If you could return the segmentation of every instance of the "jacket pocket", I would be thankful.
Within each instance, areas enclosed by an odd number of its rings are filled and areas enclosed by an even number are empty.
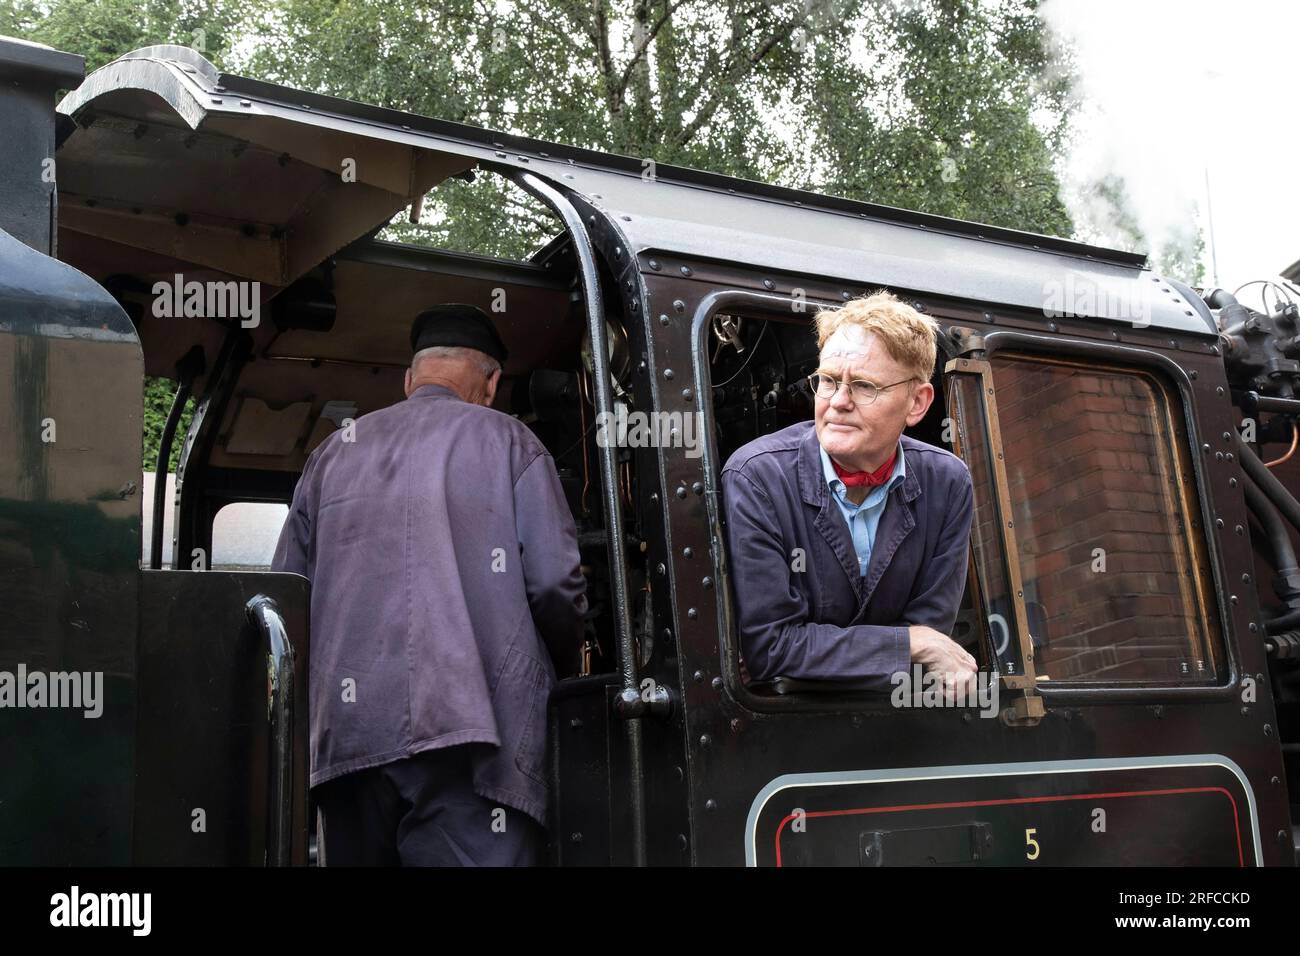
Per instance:
[[[549,674],[543,664],[513,647],[509,652],[498,692],[512,695],[519,703],[521,714],[517,743],[514,749],[515,764],[519,771],[541,784],[545,784],[545,764],[548,702],[551,685]]]

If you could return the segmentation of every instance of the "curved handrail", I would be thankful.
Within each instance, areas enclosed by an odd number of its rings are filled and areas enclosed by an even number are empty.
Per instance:
[[[265,640],[267,675],[267,706],[269,736],[268,761],[266,865],[286,866],[290,864],[292,842],[293,744],[294,650],[277,602],[260,593],[246,603],[246,614],[250,623],[257,628]]]

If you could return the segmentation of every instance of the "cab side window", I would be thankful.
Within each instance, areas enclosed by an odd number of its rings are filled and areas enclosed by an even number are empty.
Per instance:
[[[976,505],[971,544],[991,640],[1004,673],[1018,673],[1017,631],[1008,554],[1016,558],[1037,677],[1054,681],[1158,684],[1215,682],[1223,669],[1207,558],[1181,413],[1173,389],[1148,372],[994,353],[990,365],[995,396],[996,427],[989,428],[978,377],[954,375],[962,453],[973,475]],[[997,468],[1003,468],[1008,496],[999,497]]]

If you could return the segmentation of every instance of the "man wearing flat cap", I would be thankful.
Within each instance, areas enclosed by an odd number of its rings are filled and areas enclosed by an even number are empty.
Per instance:
[[[491,408],[507,351],[487,315],[473,306],[451,303],[419,314],[410,330],[413,359],[405,377],[406,400],[361,417],[320,444],[305,463],[272,565],[311,579],[311,786],[321,812],[321,860],[328,865],[523,865],[541,862],[548,801],[545,765],[548,696],[557,674],[573,671],[581,643],[586,600],[574,526],[550,455],[524,424]]]

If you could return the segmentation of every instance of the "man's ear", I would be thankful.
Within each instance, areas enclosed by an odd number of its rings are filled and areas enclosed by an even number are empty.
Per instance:
[[[499,366],[487,380],[485,405],[491,407],[494,403],[497,390],[502,374],[502,370]]]
[[[933,385],[927,381],[916,387],[912,399],[912,406],[906,418],[907,427],[914,426],[924,418],[934,400],[935,394]]]
[[[412,389],[411,390],[412,374],[411,369],[408,367],[405,372],[404,381],[404,394],[408,397],[410,396]]]

